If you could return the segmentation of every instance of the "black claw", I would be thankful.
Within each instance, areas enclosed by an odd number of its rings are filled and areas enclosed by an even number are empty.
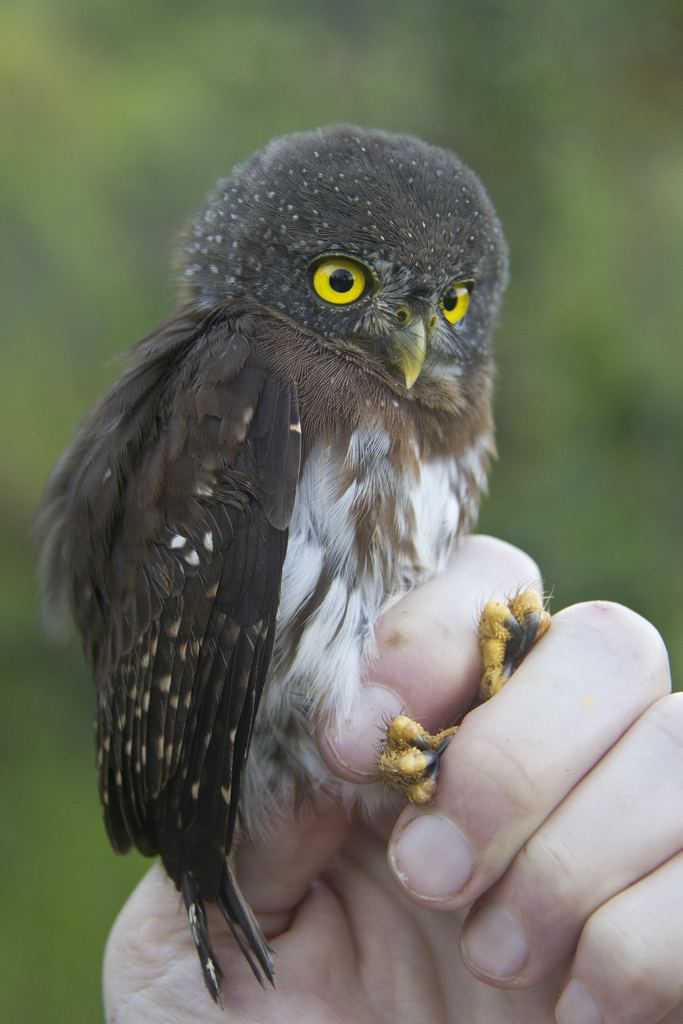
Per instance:
[[[440,758],[443,753],[446,749],[452,740],[453,736],[452,735],[445,738],[441,743],[438,748],[436,752],[437,758]]]
[[[540,624],[541,620],[540,612],[534,611],[525,614],[525,627],[523,643],[523,657],[529,651],[535,642]]]
[[[453,736],[448,736],[440,744],[436,751],[432,751],[433,759],[426,770],[424,774],[427,779],[437,782],[438,780],[440,768],[440,760],[442,755],[450,743]]]
[[[506,656],[503,667],[503,673],[506,679],[509,678],[525,657],[535,642],[541,620],[539,612],[533,611],[525,614],[523,627],[511,614],[505,624],[511,634],[507,645]]]
[[[513,644],[520,645],[523,641],[523,628],[513,614],[509,610],[505,622],[505,628],[509,631],[510,635],[509,644]]]
[[[431,777],[432,772],[438,767],[440,755],[440,751],[436,751],[429,749],[431,750],[425,751],[427,762],[427,766],[424,771],[424,773],[427,777]]]

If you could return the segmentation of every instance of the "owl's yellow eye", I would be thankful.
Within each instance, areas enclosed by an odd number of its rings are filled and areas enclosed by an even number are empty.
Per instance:
[[[313,267],[312,284],[316,293],[327,302],[339,305],[352,303],[362,296],[368,286],[368,276],[363,266],[355,261],[341,257],[331,257],[323,260]]]
[[[459,322],[465,315],[469,306],[471,285],[454,283],[447,288],[443,293],[441,299],[441,305],[443,313],[446,319],[452,324]]]

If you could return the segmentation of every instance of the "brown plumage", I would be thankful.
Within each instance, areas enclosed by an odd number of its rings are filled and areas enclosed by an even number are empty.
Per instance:
[[[442,567],[475,514],[493,446],[490,337],[505,276],[505,250],[498,222],[482,187],[455,156],[413,139],[341,127],[276,141],[222,183],[185,240],[185,304],[174,318],[132,349],[128,371],[86,418],[48,485],[38,520],[48,590],[66,592],[97,686],[99,785],[107,829],[114,848],[159,855],[185,899],[206,982],[214,999],[220,1000],[221,972],[210,945],[202,901],[217,901],[256,975],[273,978],[270,952],[233,878],[231,851],[240,832],[258,827],[271,808],[321,785],[350,799],[349,786],[331,778],[317,757],[310,726],[322,707],[341,721],[353,706],[381,607]],[[321,286],[314,275],[323,260],[332,268]],[[468,315],[453,320],[456,296]],[[348,303],[344,293],[353,286],[362,292]]]

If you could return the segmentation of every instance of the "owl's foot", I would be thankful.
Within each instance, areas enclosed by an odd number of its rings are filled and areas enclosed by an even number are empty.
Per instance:
[[[477,703],[483,703],[500,691],[533,645],[548,629],[551,619],[539,594],[534,591],[522,591],[506,603],[491,600],[485,605],[480,619],[479,642],[483,665],[483,671],[478,693]],[[388,727],[385,741],[378,759],[378,769],[386,783],[403,794],[411,802],[420,804],[429,803],[436,789],[440,758],[459,726],[455,725],[431,735],[420,724],[405,716],[393,718]]]
[[[436,789],[440,757],[457,730],[457,725],[443,730],[435,734],[430,734],[418,723],[406,716],[397,716],[389,724],[384,745],[378,759],[378,768],[385,781],[393,788],[399,791],[411,802],[422,804],[430,801]]]
[[[499,692],[534,644],[549,628],[551,617],[544,605],[543,598],[535,591],[522,591],[505,603],[493,600],[486,604],[481,615],[479,627],[479,642],[483,665],[483,671],[478,694],[480,702],[484,702]]]

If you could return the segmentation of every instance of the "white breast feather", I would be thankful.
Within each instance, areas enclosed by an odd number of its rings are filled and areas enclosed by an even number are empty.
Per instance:
[[[343,462],[335,458],[329,445],[318,445],[307,457],[297,489],[282,580],[281,599],[274,653],[245,774],[242,808],[263,807],[264,793],[269,793],[275,805],[287,798],[286,789],[292,785],[281,768],[289,763],[317,784],[340,788],[321,763],[311,733],[315,716],[324,708],[332,712],[340,725],[349,717],[359,697],[364,663],[373,652],[374,628],[381,613],[415,585],[445,568],[456,542],[465,498],[458,461],[444,457],[421,464],[419,479],[398,477],[388,458],[389,438],[379,427],[354,432]],[[395,518],[399,534],[413,541],[414,559],[395,551],[390,538],[376,535],[371,560],[363,573],[358,562],[351,513],[357,500],[366,508],[368,494],[396,501]],[[331,582],[323,600],[313,609],[293,653],[287,645],[295,617],[314,592],[323,571]],[[468,473],[484,482],[483,461],[492,444],[487,436],[466,455]],[[360,470],[356,482],[348,484],[349,470]],[[247,826],[258,825],[258,817],[247,814]]]

